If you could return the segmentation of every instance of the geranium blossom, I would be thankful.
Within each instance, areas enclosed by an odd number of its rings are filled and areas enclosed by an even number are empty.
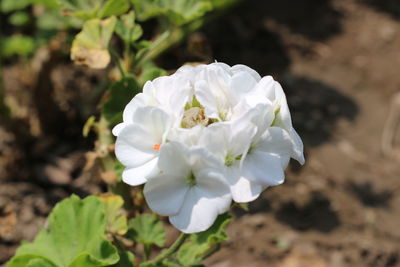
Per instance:
[[[232,67],[222,63],[213,63],[208,65],[184,66],[172,75],[158,78],[145,84],[143,92],[135,96],[124,110],[123,122],[114,128],[113,133],[117,136],[116,147],[116,156],[126,167],[122,180],[131,185],[145,184],[144,195],[150,208],[161,215],[169,216],[172,225],[185,232],[201,232],[211,226],[217,215],[227,211],[232,198],[235,202],[250,202],[257,198],[266,187],[281,184],[284,180],[284,171],[291,157],[304,164],[303,147],[301,139],[293,128],[290,113],[282,87],[270,75],[262,78],[257,72],[244,65],[236,65]]]

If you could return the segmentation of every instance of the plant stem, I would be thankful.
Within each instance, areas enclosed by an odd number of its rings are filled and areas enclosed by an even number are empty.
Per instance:
[[[221,246],[221,244],[218,244],[216,245],[205,254],[203,255],[202,260],[204,260],[209,257],[213,255],[215,253],[220,250]]]
[[[144,259],[146,262],[149,258],[151,253],[151,245],[147,244],[143,244],[144,248]]]
[[[114,49],[111,48],[109,49],[110,53],[114,59],[115,62],[119,71],[120,71],[120,73],[123,78],[126,77],[126,74],[124,69],[121,63],[121,60],[118,54]]]
[[[169,257],[176,252],[185,241],[186,239],[189,235],[184,233],[181,233],[180,235],[174,243],[169,248],[164,250],[153,260],[148,262],[149,263],[151,263],[156,264],[161,262],[165,259]]]

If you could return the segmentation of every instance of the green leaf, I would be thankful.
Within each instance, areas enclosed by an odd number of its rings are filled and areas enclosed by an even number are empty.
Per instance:
[[[224,230],[232,219],[227,213],[218,216],[212,227],[205,231],[190,236],[190,241],[184,244],[179,250],[177,254],[177,258],[182,265],[187,266],[197,265],[201,263],[202,258],[208,250],[212,248],[215,245],[227,240],[228,237]]]
[[[116,159],[114,167],[114,172],[117,176],[117,179],[119,182],[122,181],[122,174],[125,169],[125,167],[121,162]]]
[[[120,252],[119,257],[120,255],[120,260],[116,264],[109,266],[112,267],[133,267],[135,263],[135,258],[133,254],[131,252],[127,251],[122,251],[124,252]]]
[[[153,262],[144,263],[140,264],[140,267],[183,267],[179,264],[178,264],[171,262],[167,260],[165,260],[163,261],[155,263]]]
[[[159,68],[152,63],[150,62],[146,62],[148,63],[143,66],[143,71],[141,74],[139,78],[139,82],[142,86],[147,81],[148,81],[152,80],[158,77],[167,75],[167,71],[166,71],[163,69]]]
[[[111,17],[105,20],[95,19],[89,20],[84,23],[82,31],[76,36],[72,44],[71,53],[71,59],[77,64],[81,64],[91,67],[89,68],[100,69],[104,68],[110,63],[110,55],[108,51],[108,45],[115,27],[116,21],[116,17]]]
[[[156,217],[149,214],[143,214],[134,218],[129,221],[129,228],[127,236],[136,242],[141,243],[147,245],[156,245],[160,247],[164,246],[166,239],[166,234],[162,222]]]
[[[43,229],[38,235],[32,243],[25,243],[17,249],[16,255],[9,261],[7,266],[12,267],[23,267],[27,266],[32,267],[92,267],[107,266],[116,263],[119,259],[116,248],[108,241],[104,237],[106,225],[104,207],[100,200],[95,196],[88,197],[82,200],[78,197],[74,195],[58,203],[48,218],[49,230]]]
[[[59,0],[61,8],[62,8],[65,15],[76,17],[81,19],[86,20],[97,18],[101,19],[102,18],[114,15],[119,15],[124,13],[128,11],[130,7],[129,0]]]
[[[27,267],[54,267],[55,265],[50,262],[47,262],[49,261],[43,259],[37,258],[38,259],[34,259],[28,262]]]
[[[102,7],[99,11],[98,17],[102,18],[114,15],[119,15],[123,14],[129,10],[130,6],[129,0],[108,0]]]
[[[210,1],[212,4],[214,9],[219,9],[228,7],[233,4],[239,1],[240,0],[210,0]]]
[[[12,14],[9,18],[9,21],[12,25],[17,26],[21,26],[25,25],[29,22],[30,18],[28,13],[20,11],[21,12],[16,12]]]
[[[32,2],[32,4],[42,5],[43,6],[50,9],[59,9],[60,7],[58,0],[31,0]]]
[[[141,0],[132,0],[134,5],[140,21],[143,21],[153,17],[160,16],[165,16],[172,22],[177,25],[181,25],[194,20],[203,16],[208,11],[212,10],[212,5],[209,0],[149,0],[145,1]]]
[[[59,3],[63,11],[64,16],[65,15],[72,16],[82,19],[86,20],[89,19],[97,18],[97,14],[103,4],[104,0],[59,0]]]
[[[139,93],[139,88],[136,82],[133,78],[128,76],[112,84],[110,90],[109,98],[104,104],[102,112],[107,121],[111,124],[119,123],[122,119],[122,113],[125,107],[134,96],[138,91]]]
[[[127,219],[125,213],[123,209],[124,202],[121,196],[117,195],[110,194],[101,195],[100,198],[104,205],[106,214],[106,232],[113,234],[123,235],[127,232],[128,228],[127,223]]]
[[[9,57],[14,55],[27,56],[33,52],[35,48],[35,44],[34,40],[30,37],[22,35],[13,35],[5,39],[4,38],[0,44],[0,54],[5,57]]]
[[[0,11],[4,12],[4,13],[13,11],[18,10],[24,9],[25,8],[31,4],[31,0],[1,0],[0,3]]]
[[[121,16],[117,23],[115,31],[124,41],[130,43],[135,41],[139,39],[141,36],[143,32],[142,28],[139,24],[135,24],[135,13],[132,11],[128,12],[130,13]]]

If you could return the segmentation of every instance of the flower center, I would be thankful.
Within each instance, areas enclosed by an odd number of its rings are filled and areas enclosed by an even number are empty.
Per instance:
[[[161,146],[160,144],[154,144],[153,146],[153,150],[158,151],[159,151],[159,150]]]
[[[193,173],[191,171],[189,175],[186,179],[186,183],[190,186],[192,186],[196,185],[196,179]]]
[[[205,113],[204,108],[195,107],[191,107],[193,108],[190,108],[184,112],[182,120],[181,125],[184,128],[191,128],[199,124],[205,126],[209,125],[211,120],[205,115]]]
[[[225,158],[225,165],[229,167],[230,166],[232,166],[236,161],[241,159],[242,155],[235,156],[231,154],[228,153]]]

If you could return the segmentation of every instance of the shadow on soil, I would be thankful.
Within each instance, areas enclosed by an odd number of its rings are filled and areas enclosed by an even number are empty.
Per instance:
[[[283,81],[283,86],[287,95],[288,103],[291,110],[292,118],[295,128],[299,133],[306,145],[316,146],[330,140],[331,134],[334,130],[338,120],[343,118],[350,121],[354,121],[359,111],[358,105],[349,97],[332,87],[319,81],[304,77],[286,75]]]
[[[394,192],[387,190],[382,191],[378,192],[371,183],[367,182],[363,183],[356,183],[350,182],[347,186],[349,191],[360,201],[363,205],[371,207],[378,207],[389,208],[391,199],[393,198]]]
[[[376,10],[390,14],[393,18],[400,19],[400,1],[396,0],[362,0],[361,3],[364,3],[376,9]]]
[[[290,227],[299,231],[315,230],[326,233],[330,232],[340,225],[340,221],[338,216],[336,212],[332,209],[330,204],[330,200],[326,198],[320,194],[314,193],[311,198],[304,206],[300,206],[290,201],[282,204],[276,212],[275,215],[276,219],[282,223],[290,226]]]

